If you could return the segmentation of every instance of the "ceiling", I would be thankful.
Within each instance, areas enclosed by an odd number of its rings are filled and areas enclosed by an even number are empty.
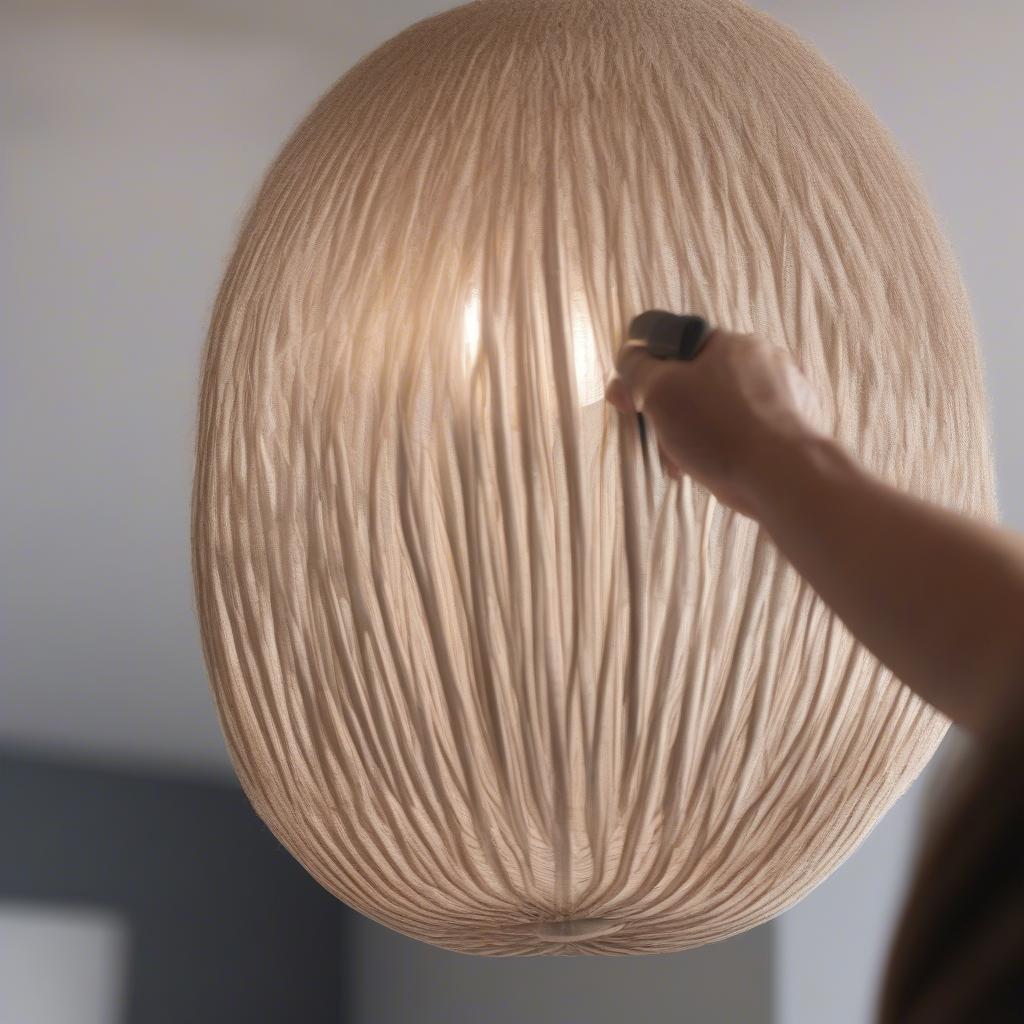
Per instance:
[[[201,770],[226,771],[227,762],[207,689],[194,619],[188,548],[188,511],[197,371],[206,318],[241,213],[281,141],[319,94],[360,55],[412,21],[447,5],[426,0],[116,2],[112,0],[8,1],[0,14],[0,150],[2,154],[0,371],[3,510],[0,561],[0,743]],[[866,95],[918,165],[960,255],[982,332],[993,405],[1003,507],[1009,521],[1024,527],[1024,479],[1015,442],[1024,424],[1017,393],[1024,379],[1024,317],[1016,297],[1024,223],[1019,191],[1024,175],[1024,142],[1019,131],[1024,81],[1016,49],[1024,33],[1024,6],[1013,2],[816,3],[779,0],[759,4],[809,36]]]

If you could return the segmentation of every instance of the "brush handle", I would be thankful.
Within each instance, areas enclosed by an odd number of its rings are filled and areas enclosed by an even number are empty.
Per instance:
[[[712,332],[708,323],[701,317],[694,315],[680,315],[661,310],[648,310],[635,317],[629,325],[628,336],[631,341],[642,342],[647,353],[655,358],[666,360],[690,361],[696,358]],[[647,444],[647,428],[643,416],[637,413],[637,423],[645,467],[648,463]]]
[[[649,310],[640,314],[630,322],[628,334],[630,340],[644,342],[647,353],[656,358],[667,360],[691,361],[698,355],[713,330],[704,318],[694,315],[679,315],[660,310]]]

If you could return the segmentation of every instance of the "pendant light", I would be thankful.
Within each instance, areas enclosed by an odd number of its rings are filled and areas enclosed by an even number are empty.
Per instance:
[[[671,481],[643,453],[635,424],[602,402],[603,383],[632,317],[649,307],[688,312],[789,347],[821,395],[832,430],[871,469],[908,490],[960,510],[990,515],[994,507],[984,394],[967,301],[952,257],[915,179],[866,105],[795,35],[735,0],[483,0],[414,25],[358,64],[318,103],[273,164],[246,220],[216,303],[202,377],[194,508],[194,563],[202,637],[214,694],[237,772],[258,814],[319,882],[355,909],[403,933],[451,949],[483,954],[662,953],[720,939],[769,919],[813,888],[853,850],[928,761],[947,725],[862,650],[752,521],[728,511],[691,480]]]

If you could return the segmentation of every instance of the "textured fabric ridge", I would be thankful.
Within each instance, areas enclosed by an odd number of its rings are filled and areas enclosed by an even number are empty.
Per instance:
[[[484,0],[415,25],[360,62],[321,100],[275,161],[247,218],[216,302],[202,376],[192,532],[198,608],[209,675],[236,770],[258,813],[315,878],[349,905],[400,932],[452,949],[479,954],[662,953],[717,940],[766,921],[808,892],[850,853],[928,761],[946,725],[858,646],[755,526],[643,457],[635,425],[604,407],[601,388],[630,317],[651,306],[690,311],[788,346],[822,394],[834,432],[874,470],[905,488],[963,511],[994,512],[986,408],[971,318],[955,264],[918,185],[873,115],[816,54],[771,20],[732,0]]]

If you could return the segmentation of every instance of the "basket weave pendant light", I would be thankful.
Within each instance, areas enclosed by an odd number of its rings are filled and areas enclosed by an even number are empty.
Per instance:
[[[872,469],[907,489],[961,510],[993,511],[985,403],[970,316],[955,266],[919,188],[870,111],[811,50],[773,21],[732,0],[483,0],[413,26],[363,61],[329,92],[282,150],[248,216],[216,304],[203,373],[194,508],[195,571],[203,641],[219,711],[238,774],[258,813],[315,878],[349,905],[399,931],[450,949],[487,954],[668,952],[719,939],[765,921],[808,892],[852,850],[928,761],[946,725],[864,652],[751,521],[725,509],[691,481],[671,482],[642,451],[635,424],[602,402],[603,383],[630,318],[650,307],[690,311],[788,346],[821,394],[832,429]]]

